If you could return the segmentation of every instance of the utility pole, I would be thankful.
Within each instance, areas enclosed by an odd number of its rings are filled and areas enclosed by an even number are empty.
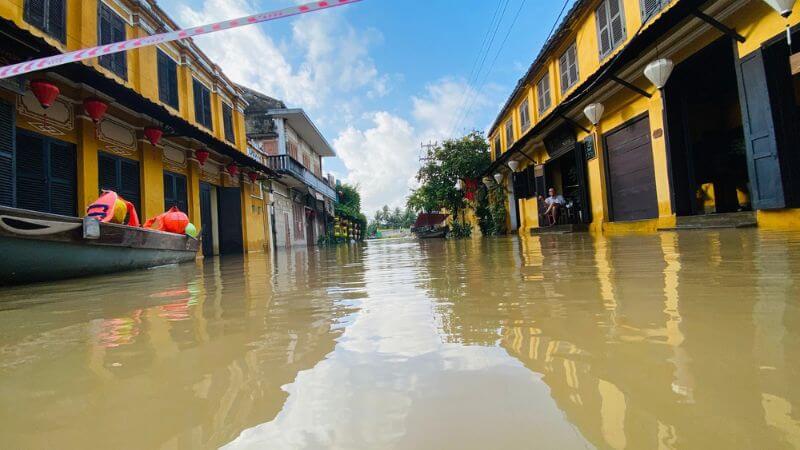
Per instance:
[[[421,143],[420,148],[421,154],[424,150],[426,156],[419,158],[420,162],[424,162],[429,161],[434,159],[432,155],[432,150],[438,146],[438,142],[433,142],[429,141],[427,144]]]

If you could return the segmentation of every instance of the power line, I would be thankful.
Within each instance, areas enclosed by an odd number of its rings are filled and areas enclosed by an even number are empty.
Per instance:
[[[468,80],[467,89],[461,99],[457,112],[453,117],[453,121],[448,129],[448,137],[453,134],[458,124],[461,120],[460,116],[468,101],[470,91],[479,79],[487,56],[490,51],[497,33],[501,24],[510,0],[499,0],[496,8],[491,20],[480,49],[473,64],[473,69]],[[501,8],[502,4],[502,10],[498,17],[497,13]],[[495,24],[495,18],[497,18],[497,22]],[[474,70],[477,65],[477,71]]]
[[[526,2],[526,0],[522,0],[510,25],[491,63],[478,88],[473,95],[471,101],[467,104],[469,105],[461,120],[466,120],[469,116],[476,100],[480,94],[490,74],[491,74],[495,64],[501,54],[504,47],[515,25]],[[460,125],[460,122],[456,125]]]

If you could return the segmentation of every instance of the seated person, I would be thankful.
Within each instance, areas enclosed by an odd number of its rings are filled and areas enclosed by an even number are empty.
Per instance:
[[[565,198],[561,195],[557,195],[556,190],[552,187],[548,190],[549,196],[544,199],[546,206],[546,208],[543,214],[548,220],[548,225],[551,226],[556,224],[561,211],[565,204]]]

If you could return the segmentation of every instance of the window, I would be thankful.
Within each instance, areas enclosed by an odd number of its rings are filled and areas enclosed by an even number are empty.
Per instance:
[[[164,188],[164,208],[167,210],[175,206],[181,211],[188,214],[187,178],[183,175],[165,171],[163,176]]]
[[[140,192],[140,169],[139,162],[107,153],[102,151],[98,153],[98,181],[99,190],[112,190],[134,205],[138,213],[142,213],[140,206],[141,195]]]
[[[99,17],[98,21],[99,45],[105,45],[123,41],[126,39],[125,21],[105,4],[101,2],[99,4]],[[122,78],[127,80],[126,51],[113,54],[99,56],[100,65],[111,71]]]
[[[530,126],[531,122],[530,123],[529,103],[527,99],[522,102],[519,108],[519,112],[521,128],[522,132],[526,131]]]
[[[642,21],[643,23],[647,22],[650,18],[663,8],[665,5],[669,3],[669,0],[640,0],[641,11]]]
[[[303,162],[303,166],[308,170],[311,171],[311,164],[310,159],[308,155],[304,154],[302,158]]]
[[[211,109],[211,97],[209,89],[206,87],[195,78],[193,82],[194,106],[195,110],[195,119],[197,123],[209,129],[213,129],[213,123]]]
[[[549,73],[546,73],[537,83],[537,89],[538,111],[540,114],[550,108],[551,104],[550,84],[549,77]]]
[[[66,43],[66,25],[66,7],[65,9],[66,0],[26,0],[24,10],[24,20],[33,26],[39,29],[63,43]]]
[[[604,0],[596,10],[596,20],[598,32],[598,39],[601,60],[626,39],[626,33],[624,23],[624,15],[622,7],[621,0]]]
[[[501,140],[499,134],[495,137],[493,146],[494,154],[494,158],[496,159],[500,157],[501,153]]]
[[[578,81],[578,70],[576,50],[576,46],[574,42],[561,56],[559,59],[559,64],[561,87],[561,92],[564,93]]]
[[[177,73],[177,63],[159,48],[157,55],[159,99],[164,103],[176,109],[179,109],[179,99]]]
[[[17,129],[13,159],[15,192],[12,201],[17,208],[71,216],[75,216],[77,212],[77,176],[76,153],[73,145],[33,133]]]
[[[514,140],[513,125],[513,121],[514,120],[510,119],[506,122],[505,126],[506,144],[506,149],[510,148]]]
[[[232,108],[228,105],[223,102],[222,107],[222,113],[224,129],[225,139],[230,142],[235,144],[235,136],[233,122],[233,117]]]

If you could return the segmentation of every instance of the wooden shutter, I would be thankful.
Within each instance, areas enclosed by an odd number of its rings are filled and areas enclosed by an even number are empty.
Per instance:
[[[16,207],[36,211],[47,212],[49,206],[44,151],[45,145],[44,138],[25,132],[18,132],[16,142],[16,203]]]
[[[515,199],[523,199],[529,197],[528,186],[526,176],[524,172],[517,173],[513,173],[512,177],[512,181]]]
[[[235,137],[233,125],[232,108],[223,102],[223,121],[225,137],[230,143],[235,143]]]
[[[140,173],[139,162],[123,158],[118,158],[119,170],[119,183],[117,193],[122,196],[125,200],[130,201],[136,208],[140,212],[140,200],[141,196],[140,192]]]
[[[188,203],[187,180],[185,176],[181,175],[175,175],[175,184],[176,202],[179,209],[185,213],[189,214]]]
[[[612,49],[611,34],[609,28],[609,23],[607,9],[608,2],[613,0],[607,0],[602,2],[596,10],[596,17],[598,32],[598,43],[601,56],[605,56]]]
[[[40,29],[45,30],[45,13],[47,5],[45,0],[26,0],[25,5],[24,17],[26,22]]]
[[[193,80],[193,100],[195,112],[195,121],[199,123],[203,123],[202,120],[203,113],[202,98],[201,85],[197,80]]]
[[[51,141],[49,147],[49,177],[50,205],[49,209],[52,213],[72,216],[76,215],[77,210],[76,191],[77,180],[76,179],[76,157],[75,150],[71,144],[57,142]]]
[[[608,4],[608,14],[610,37],[612,48],[616,48],[625,38],[625,31],[624,16],[621,4],[621,0],[607,0]]]
[[[119,176],[117,168],[116,158],[101,152],[98,155],[98,180],[99,190],[112,190],[116,192],[119,187]]]
[[[158,79],[159,99],[165,103],[170,104],[170,97],[169,74],[167,63],[168,57],[161,50],[157,50],[157,73]]]
[[[0,205],[7,206],[14,206],[14,194],[15,188],[14,176],[15,134],[14,108],[9,104],[4,102],[0,102]]]
[[[65,5],[65,0],[49,0],[47,7],[48,11],[47,20],[47,32],[52,36],[56,38],[62,42],[66,42],[65,23],[66,16]]]
[[[581,211],[581,218],[583,223],[591,223],[591,208],[589,207],[588,182],[585,155],[585,145],[582,141],[575,142],[574,155],[576,167],[577,184],[578,184],[580,193],[577,199],[578,203],[579,211]]]
[[[777,144],[762,51],[760,49],[741,59],[737,65],[737,72],[746,146],[746,152],[753,207],[757,209],[773,209],[782,208],[786,205],[783,188],[782,175],[778,157]]]
[[[120,17],[113,13],[112,14],[112,42],[123,42],[126,38],[125,22]],[[114,59],[115,72],[123,78],[127,78],[126,52],[120,52],[113,55]]]

